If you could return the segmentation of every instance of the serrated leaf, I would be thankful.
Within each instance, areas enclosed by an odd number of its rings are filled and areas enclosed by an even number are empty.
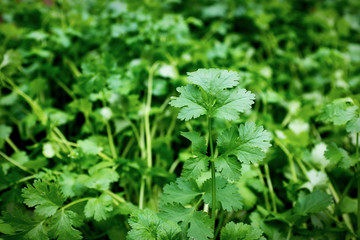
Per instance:
[[[95,217],[93,218],[97,221],[105,220],[108,218],[109,214],[113,209],[112,203],[113,201],[112,197],[106,194],[102,194],[101,196],[97,198],[93,198],[87,201],[87,202],[86,206],[85,204],[84,213],[87,218]]]
[[[300,197],[296,203],[294,207],[294,213],[300,215],[305,216],[310,213],[315,213],[326,210],[326,209],[332,202],[332,197],[324,192],[320,191],[317,190],[307,195],[303,196]]]
[[[351,119],[346,125],[346,128],[347,132],[355,133],[359,133],[360,131],[360,118],[353,118],[355,119]]]
[[[55,238],[59,240],[77,240],[82,239],[81,232],[73,227],[78,227],[82,224],[82,220],[79,216],[79,215],[72,211],[68,210],[63,210],[65,211],[60,211],[55,215],[53,216],[51,221],[49,225],[49,231],[51,235],[52,238]]]
[[[235,89],[224,91],[218,94],[214,112],[213,111],[213,116],[217,118],[229,120],[239,120],[239,114],[246,111],[251,109],[251,105],[254,103],[255,95],[250,92],[240,88],[235,88]]]
[[[253,123],[247,123],[240,125],[238,129],[233,127],[224,131],[220,133],[217,140],[219,151],[224,158],[228,156],[236,156],[239,161],[248,164],[253,163],[257,163],[262,160],[265,156],[264,152],[271,146],[270,142],[271,136],[262,126],[258,127]]]
[[[206,154],[207,150],[206,139],[198,133],[196,132],[181,132],[181,135],[185,137],[191,141],[192,143],[192,151],[195,155],[199,153],[202,154]]]
[[[179,203],[184,206],[189,203],[197,196],[202,194],[203,193],[199,190],[197,185],[195,181],[191,180],[189,181],[185,181],[181,178],[177,178],[176,183],[171,183],[169,184],[164,187],[164,191],[160,199],[161,199],[162,203],[161,204],[175,203]]]
[[[228,88],[232,88],[238,84],[239,76],[237,72],[225,70],[216,69],[210,68],[212,69],[198,69],[197,71],[188,73],[188,81],[194,84],[199,86],[207,93],[215,96],[224,89]]]
[[[190,158],[185,161],[181,175],[183,178],[188,179],[196,179],[201,176],[202,173],[208,171],[208,167],[210,159],[206,156],[205,155],[198,157],[194,157]]]
[[[265,239],[262,234],[263,234],[262,230],[259,229],[247,224],[242,223],[238,223],[236,224],[233,222],[229,222],[222,230],[220,235],[220,239],[223,240],[229,240],[227,239],[236,240],[265,240]]]
[[[170,101],[170,105],[175,106],[173,107],[181,108],[179,113],[178,116],[179,119],[187,121],[193,118],[197,118],[202,115],[206,114],[206,110],[202,104],[202,98],[200,90],[196,87],[191,85],[187,85],[182,87],[177,88],[177,90],[180,94],[180,96],[179,97],[175,97]]]
[[[178,240],[180,239],[179,235],[181,231],[181,229],[179,225],[172,221],[165,221],[167,222],[162,222],[159,226],[157,230],[157,239],[160,240]]]
[[[327,149],[324,155],[330,162],[330,163],[338,166],[342,168],[347,169],[353,166],[354,166],[354,162],[351,159],[347,152],[343,149],[339,147],[334,143],[331,143],[331,144],[327,146]]]
[[[25,238],[28,239],[44,240],[48,240],[49,238],[45,227],[43,223],[44,222],[40,222],[40,223],[36,225],[29,231],[25,234]]]
[[[39,180],[35,180],[33,185],[28,184],[27,187],[22,190],[22,197],[25,197],[24,202],[27,206],[31,207],[35,207],[35,212],[41,216],[48,217],[54,215],[58,209],[62,206],[65,200],[58,187],[55,183],[48,184]]]
[[[191,239],[192,238],[195,240],[208,240],[208,239],[213,237],[213,231],[211,227],[212,226],[212,222],[211,220],[204,212],[194,211],[192,216],[191,216],[189,221],[190,225],[189,227],[187,236]]]
[[[346,123],[350,120],[356,117],[356,112],[358,108],[356,105],[348,105],[349,99],[338,99],[326,105],[322,108],[319,116],[319,120],[332,122],[336,125],[342,125]]]
[[[242,198],[236,185],[230,183],[225,179],[220,177],[216,177],[216,198],[217,204],[216,208],[219,208],[221,206],[223,210],[229,211],[229,212],[238,210],[243,208],[242,199]],[[204,202],[208,204],[212,209],[212,181],[213,180],[209,179],[203,184],[203,189],[205,193],[203,196]]]
[[[172,221],[164,221],[157,216],[153,211],[149,209],[144,210],[135,212],[129,220],[129,225],[133,228],[129,231],[126,239],[131,240],[175,240],[179,239],[179,234],[181,231],[180,227],[176,223]]]
[[[209,217],[203,212],[199,212],[192,208],[185,208],[179,204],[172,205],[168,204],[162,206],[159,214],[161,218],[177,222],[181,222],[187,231],[187,235],[189,239],[200,240],[207,240],[213,237],[212,223]]]
[[[233,157],[219,156],[215,161],[215,167],[218,172],[221,172],[221,175],[226,178],[230,180],[234,180],[234,181],[239,179],[241,175],[241,166],[239,162]]]
[[[113,182],[115,182],[119,179],[119,175],[118,174],[115,170],[108,168],[104,168],[99,170],[96,172],[92,173],[90,177],[86,180],[85,184],[87,187],[96,189],[101,190],[106,190],[110,188],[110,184]]]

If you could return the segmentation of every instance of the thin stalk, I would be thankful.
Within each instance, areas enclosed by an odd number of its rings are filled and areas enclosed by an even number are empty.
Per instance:
[[[108,138],[110,148],[111,150],[112,156],[115,160],[117,157],[117,155],[113,139],[113,135],[112,134],[110,125],[108,121],[106,121],[106,126]]]
[[[145,180],[143,177],[141,180],[140,190],[139,199],[139,209],[143,209],[144,205],[144,200],[145,184]]]
[[[356,160],[358,161],[357,174],[356,173],[357,181],[357,217],[357,231],[359,239],[360,237],[360,170],[359,153],[359,133],[356,133]]]
[[[28,173],[33,175],[35,173],[31,171],[27,168],[23,166],[10,157],[8,156],[4,153],[0,151],[0,156],[6,160],[7,161],[14,165],[20,169]]]
[[[289,161],[293,181],[296,182],[298,181],[296,173],[296,171],[294,163],[293,156],[290,152],[286,147],[279,139],[275,138],[275,143],[280,147],[287,157]]]
[[[10,138],[6,138],[5,140],[14,151],[15,152],[19,152],[19,150],[12,140]]]
[[[270,195],[273,207],[273,211],[276,213],[277,212],[276,199],[275,192],[274,192],[272,183],[270,175],[269,167],[267,163],[264,166],[265,172],[267,183],[270,193]]]
[[[109,195],[118,202],[121,203],[127,202],[123,199],[123,198],[117,195],[111,191],[109,190],[104,190],[103,192]]]
[[[264,194],[265,205],[267,210],[270,210],[271,206],[269,200],[268,192],[266,191],[264,191],[263,196]],[[261,183],[265,186],[266,186],[264,179],[264,177],[261,170],[260,165],[259,167],[258,165],[257,170],[259,177]]]
[[[121,157],[125,158],[131,148],[134,143],[135,139],[133,136],[128,142],[123,151],[121,155]]]
[[[69,204],[66,205],[59,209],[59,211],[61,211],[65,210],[65,209],[70,207],[81,202],[87,201],[93,198],[89,197],[85,197],[87,198],[82,198],[69,203]]]
[[[291,238],[292,232],[292,228],[294,227],[290,226],[289,225],[289,229],[286,240],[290,240]]]
[[[216,187],[215,168],[215,161],[214,156],[213,141],[212,132],[211,119],[209,116],[207,119],[209,137],[210,153],[211,168],[212,188],[212,200],[211,217],[213,221],[213,224],[214,234],[215,236],[215,231],[216,209]]]

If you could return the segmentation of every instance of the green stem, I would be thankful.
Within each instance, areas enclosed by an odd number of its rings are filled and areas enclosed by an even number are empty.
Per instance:
[[[144,205],[144,200],[145,184],[145,180],[146,179],[142,178],[140,187],[139,202],[139,209],[143,209]]]
[[[87,201],[93,198],[89,197],[85,197],[87,198],[82,198],[69,203],[69,204],[66,205],[59,209],[60,210],[62,211],[65,210],[65,209],[70,207],[81,202]]]
[[[114,143],[110,125],[108,121],[106,121],[106,126],[108,138],[109,143],[112,155],[112,156],[115,160],[117,157],[117,155]]]
[[[210,153],[211,168],[212,188],[212,200],[211,217],[213,221],[213,222],[214,236],[216,228],[215,226],[216,214],[216,187],[215,168],[215,161],[214,157],[213,140],[212,133],[211,118],[209,117],[207,118],[208,130],[209,137]]]
[[[269,167],[267,163],[264,166],[266,177],[267,183],[270,193],[271,201],[272,199],[273,210],[276,214],[277,211],[276,200],[275,192],[274,192],[272,183],[270,175]]]
[[[268,193],[267,191],[264,191],[263,196],[264,194],[265,205],[267,210],[270,210],[271,206],[270,205]],[[264,179],[264,177],[261,170],[260,165],[259,167],[258,165],[257,170],[259,177],[261,183],[265,186],[266,186]]]
[[[109,190],[104,190],[103,192],[106,194],[110,195],[111,197],[120,203],[122,203],[126,202],[123,198],[117,195],[111,191]]]
[[[12,140],[10,138],[6,138],[5,140],[9,145],[15,152],[19,152],[19,150]]]
[[[0,152],[0,156],[2,157],[9,162],[22,170],[28,173],[33,175],[34,173],[27,168],[23,166],[10,157],[5,154],[6,153]]]
[[[286,240],[290,240],[291,239],[292,231],[292,226],[289,226],[289,229]]]
[[[359,239],[360,237],[360,170],[359,153],[359,133],[356,133],[356,160],[358,161],[357,166],[357,175],[356,173],[357,181],[357,232]]]
[[[287,157],[289,161],[293,181],[296,182],[298,181],[296,173],[296,171],[294,163],[293,156],[290,152],[286,147],[279,139],[275,138],[275,143],[280,147]]]

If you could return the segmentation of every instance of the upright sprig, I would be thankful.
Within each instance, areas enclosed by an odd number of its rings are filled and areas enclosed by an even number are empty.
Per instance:
[[[255,95],[245,89],[238,87],[240,77],[238,73],[231,71],[215,69],[200,69],[196,71],[188,74],[188,81],[191,83],[176,90],[180,93],[180,97],[173,97],[170,103],[172,106],[181,108],[177,118],[187,121],[205,115],[207,123],[208,141],[200,133],[192,132],[182,133],[182,135],[191,141],[194,156],[185,162],[182,174],[182,178],[188,182],[196,180],[204,173],[208,171],[208,165],[210,161],[210,167],[211,177],[200,188],[204,191],[201,193],[203,202],[211,207],[212,228],[215,229],[216,210],[221,208],[227,211],[237,210],[242,208],[242,199],[238,192],[237,187],[231,183],[239,178],[241,171],[241,164],[247,164],[256,163],[262,160],[265,156],[265,152],[270,146],[271,135],[261,127],[257,127],[254,123],[247,123],[243,124],[238,127],[232,127],[221,132],[217,137],[217,146],[214,147],[212,123],[213,118],[233,121],[240,119],[240,114],[251,109],[251,105],[254,103]],[[186,188],[181,188],[180,179],[177,183],[178,187],[177,191],[170,191],[171,185],[167,186],[164,190],[163,202],[167,203],[167,199],[174,199],[171,192],[186,196]],[[197,238],[188,232],[188,237],[192,237],[196,239],[208,239],[206,238]],[[216,237],[211,232],[206,237]],[[215,154],[215,147],[219,148],[217,156]],[[193,192],[194,197],[200,195],[195,192]],[[165,212],[168,207],[164,207]]]

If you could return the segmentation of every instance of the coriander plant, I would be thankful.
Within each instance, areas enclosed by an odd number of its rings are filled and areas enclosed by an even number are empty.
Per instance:
[[[247,122],[238,126],[234,125],[217,134],[215,145],[215,131],[213,127],[214,118],[233,121],[240,120],[240,113],[250,110],[255,98],[251,92],[239,87],[239,74],[233,71],[214,69],[200,69],[187,75],[190,84],[178,88],[179,97],[173,97],[169,104],[180,109],[178,118],[187,121],[205,116],[207,126],[207,137],[198,132],[185,132],[181,134],[192,142],[192,150],[193,156],[185,162],[181,176],[175,182],[165,186],[160,205],[160,213],[155,217],[151,211],[138,212],[131,217],[130,224],[133,228],[128,235],[128,239],[164,239],[162,234],[170,239],[194,239],[198,240],[215,239],[220,231],[221,225],[216,226],[217,211],[236,211],[243,208],[242,199],[234,182],[240,178],[242,164],[255,164],[263,159],[270,145],[271,136],[269,132],[251,122]],[[250,233],[255,239],[262,239],[262,231],[254,227],[241,223],[236,224],[232,222],[223,227],[220,235],[221,239],[246,239]],[[160,231],[166,224],[168,232]],[[212,211],[207,211],[209,206]],[[199,209],[203,205],[203,210]]]

